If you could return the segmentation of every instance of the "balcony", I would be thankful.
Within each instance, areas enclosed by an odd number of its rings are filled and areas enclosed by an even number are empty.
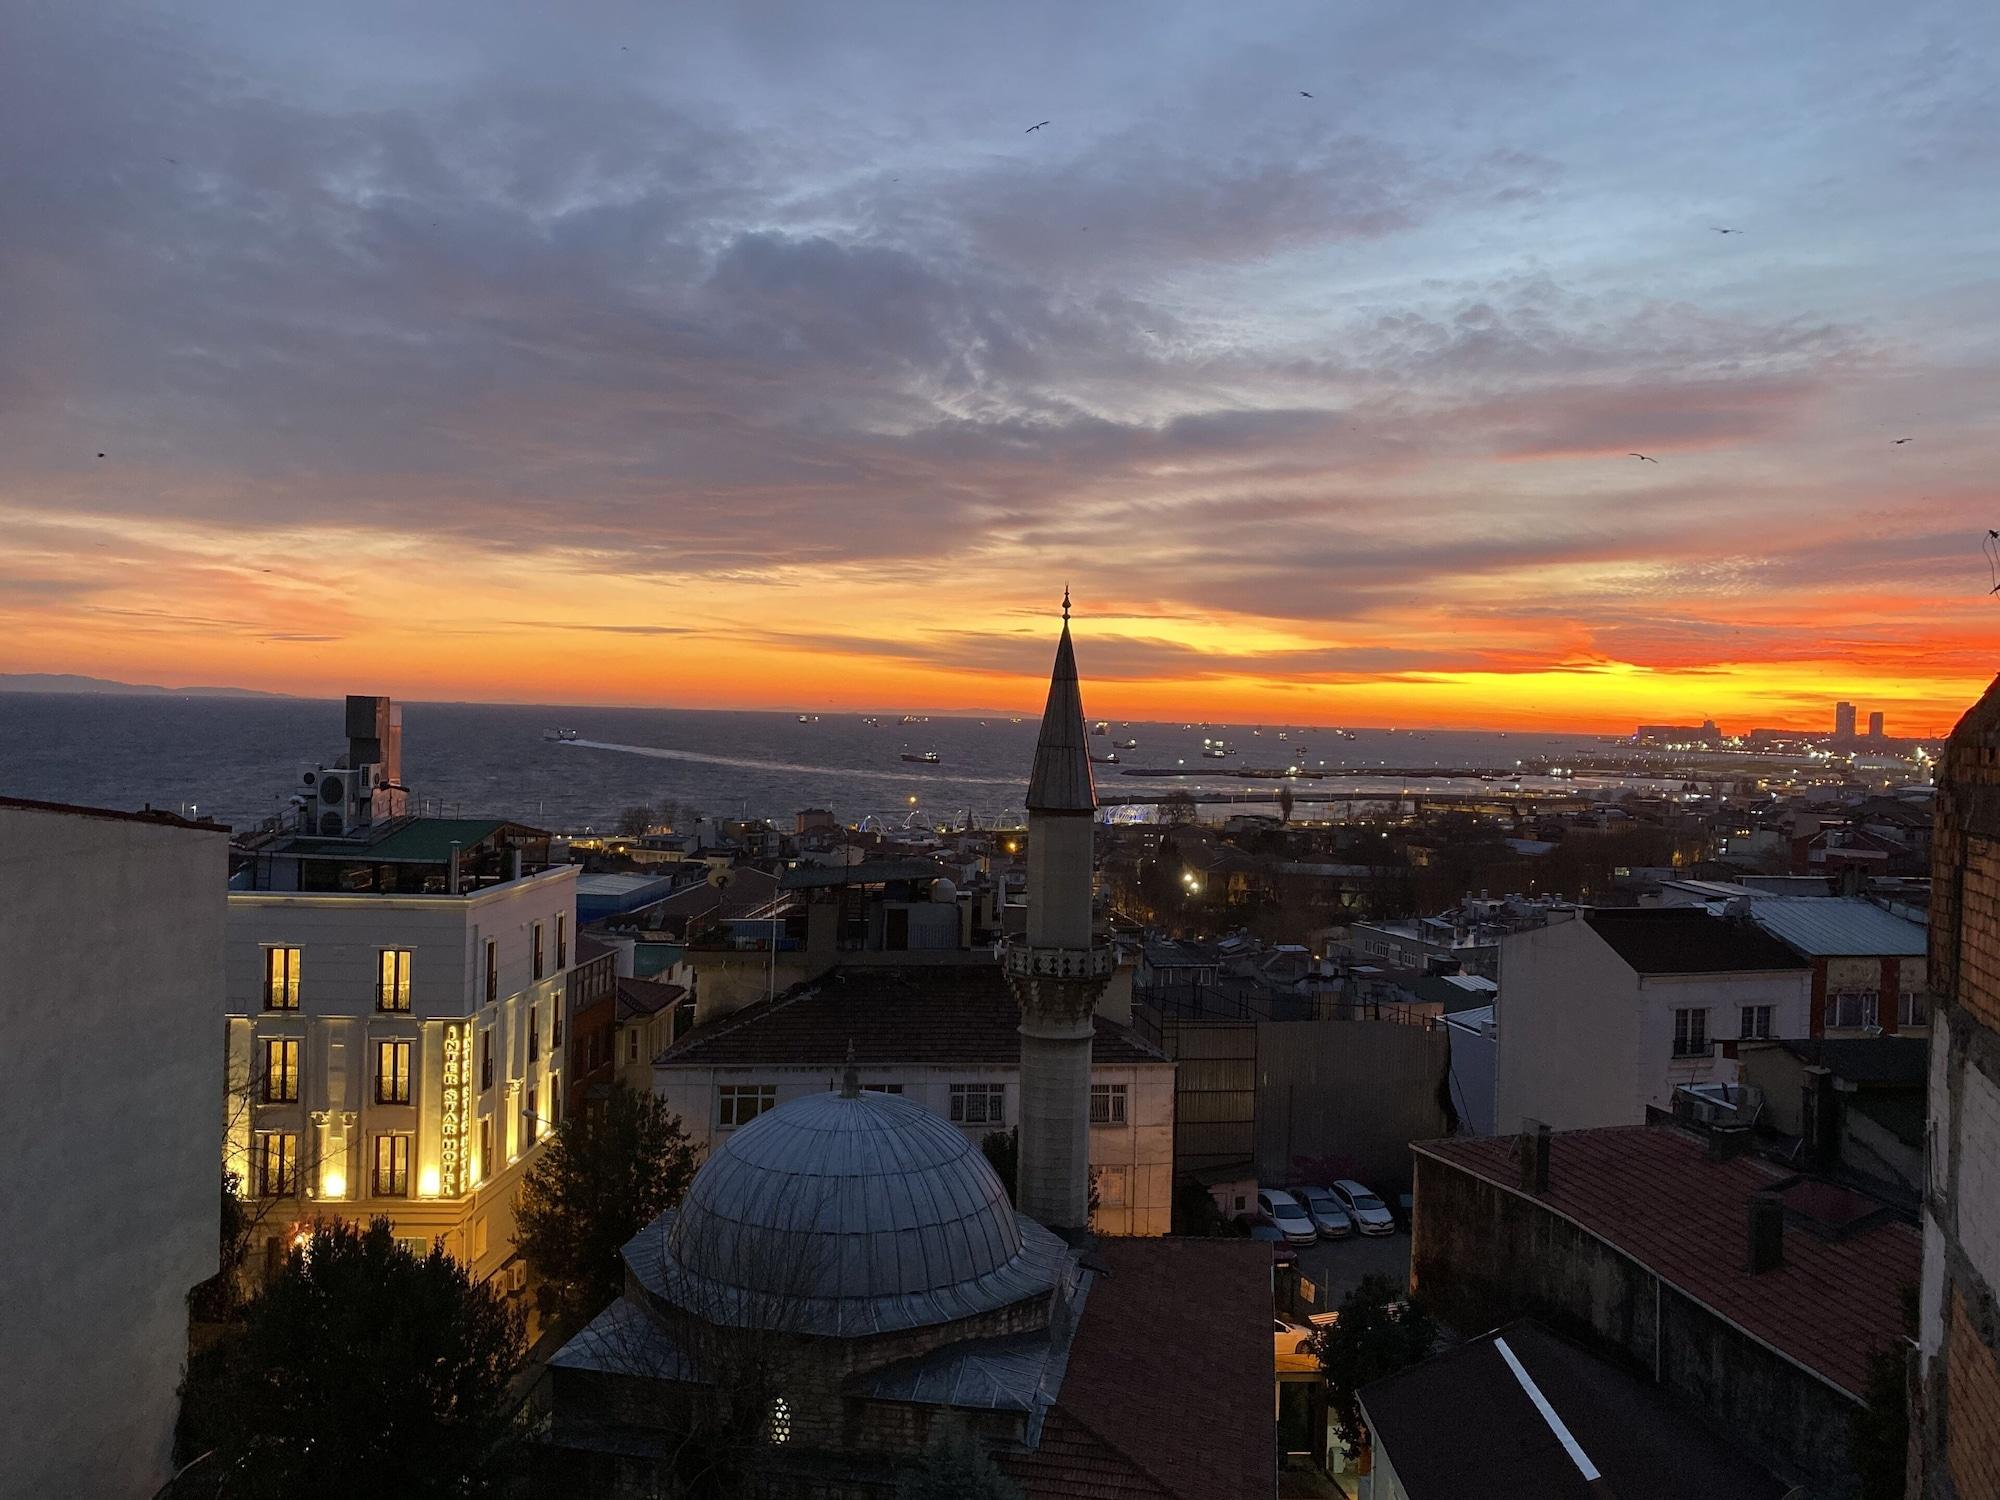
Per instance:
[[[1040,979],[1104,981],[1109,979],[1116,969],[1116,953],[1109,945],[1097,945],[1085,950],[1058,948],[1036,948],[1019,943],[1008,943],[1004,949],[1003,960],[1005,972],[1011,976]]]

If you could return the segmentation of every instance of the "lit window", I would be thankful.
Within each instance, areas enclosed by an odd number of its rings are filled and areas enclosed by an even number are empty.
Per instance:
[[[261,1132],[255,1138],[256,1183],[259,1196],[270,1198],[294,1196],[298,1190],[298,1134],[286,1132]]]
[[[265,1102],[274,1103],[296,1102],[298,1098],[300,1041],[290,1038],[269,1038],[264,1041],[263,1097]]]
[[[755,1085],[723,1085],[718,1088],[718,1127],[732,1128],[748,1123],[759,1115],[775,1106],[776,1084]]]
[[[377,1043],[376,1103],[405,1104],[410,1102],[410,1078],[411,1042],[388,1039]]]
[[[1769,1039],[1772,1034],[1772,1019],[1773,1007],[1769,1005],[1741,1007],[1740,1039]]]
[[[411,951],[398,949],[384,949],[379,954],[377,1003],[378,1010],[388,1012],[408,1012],[410,1008],[410,973]]]
[[[1682,1058],[1708,1055],[1710,1051],[1707,1036],[1707,1022],[1708,1012],[1706,1008],[1675,1009],[1674,1022],[1673,1055]]]
[[[1927,995],[1921,991],[1902,991],[1899,997],[1898,1016],[1899,1027],[1921,1027],[1930,1025],[1930,1015]]]
[[[998,1126],[1005,1123],[1005,1086],[1001,1084],[955,1084],[950,1087],[949,1118],[955,1123]]]
[[[1127,1086],[1123,1084],[1093,1084],[1091,1088],[1090,1107],[1090,1123],[1097,1125],[1121,1125],[1127,1122]]]
[[[299,1003],[299,979],[301,951],[298,947],[286,948],[271,948],[266,950],[265,1008],[275,1010],[297,1010]]]
[[[788,1401],[781,1395],[774,1399],[767,1428],[768,1440],[774,1444],[782,1444],[788,1442],[791,1435],[791,1413]]]
[[[398,1133],[377,1135],[375,1145],[373,1191],[376,1196],[408,1196],[411,1135]]]

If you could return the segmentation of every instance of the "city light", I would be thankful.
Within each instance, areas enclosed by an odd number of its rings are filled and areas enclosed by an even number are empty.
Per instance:
[[[434,1198],[439,1196],[441,1183],[439,1169],[435,1166],[427,1166],[422,1169],[419,1179],[419,1197]]]
[[[338,1166],[327,1168],[322,1175],[321,1198],[336,1199],[345,1197],[347,1192],[347,1182],[343,1171]]]

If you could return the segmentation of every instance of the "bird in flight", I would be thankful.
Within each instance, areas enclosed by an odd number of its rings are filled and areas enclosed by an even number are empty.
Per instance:
[[[1901,445],[1913,440],[1908,437],[1904,437],[1893,440],[1892,445]]]
[[[1648,462],[1659,463],[1658,459],[1650,456],[1634,452],[1628,455]]]
[[[104,452],[100,452],[95,456],[100,460],[105,458],[107,456]]]
[[[1989,593],[2000,593],[2000,530],[1989,529],[1982,544],[1989,563],[1989,569],[1992,582]]]
[[[1040,130],[1051,121],[1045,120],[1027,128],[1024,133],[1033,133]]]
[[[1744,231],[1732,227],[1710,226],[1713,232],[1726,235],[1731,234],[1739,234]]]
[[[1300,96],[1308,99],[1312,99],[1315,97],[1312,93],[1302,90],[1299,91]]]

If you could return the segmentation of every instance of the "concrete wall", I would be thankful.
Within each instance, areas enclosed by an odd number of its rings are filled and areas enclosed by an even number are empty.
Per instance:
[[[0,1431],[0,1494],[147,1497],[167,1477],[187,1338],[186,1292],[217,1267],[221,995],[226,883],[226,835],[153,823],[0,807],[0,1008],[9,1041],[9,1075],[0,1108],[0,1337],[9,1402]]]
[[[1540,1119],[1561,1130],[1644,1120],[1644,1097],[1635,1090],[1641,1055],[1636,976],[1581,919],[1510,935],[1500,945],[1500,992],[1496,1005],[1497,1039],[1496,1127],[1501,1134],[1518,1130],[1523,1117]]]
[[[1449,1021],[1444,1022],[1450,1046],[1451,1101],[1458,1118],[1458,1133],[1474,1135],[1491,1135],[1498,1132],[1496,1095],[1498,1062],[1497,1039],[1491,1030]]]
[[[1333,1159],[1349,1163],[1352,1174],[1385,1193],[1409,1177],[1409,1144],[1447,1134],[1447,1118],[1440,1102],[1449,1062],[1449,1039],[1442,1031],[1390,1021],[1302,1021],[1258,1023],[1255,1161],[1260,1182],[1280,1185],[1296,1180],[1298,1159]]]
[[[1100,1208],[1091,1226],[1106,1234],[1158,1235],[1170,1229],[1174,1162],[1174,1070],[1171,1064],[1115,1065],[1093,1064],[1091,1083],[1126,1085],[1127,1119],[1124,1125],[1092,1125],[1089,1129],[1089,1162],[1095,1172],[1121,1174],[1124,1204],[1108,1201],[1115,1194],[1100,1180]],[[774,1066],[728,1069],[669,1064],[654,1070],[654,1089],[682,1119],[691,1138],[705,1151],[727,1132],[718,1127],[717,1086],[724,1084],[774,1084],[777,1104],[839,1087],[841,1067],[832,1063],[808,1069]],[[962,1125],[962,1130],[975,1145],[988,1133],[1020,1124],[1020,1074],[1018,1069],[875,1068],[860,1071],[863,1088],[901,1084],[904,1097],[948,1119],[952,1084],[1000,1083],[1006,1087],[1006,1119],[999,1125]]]

